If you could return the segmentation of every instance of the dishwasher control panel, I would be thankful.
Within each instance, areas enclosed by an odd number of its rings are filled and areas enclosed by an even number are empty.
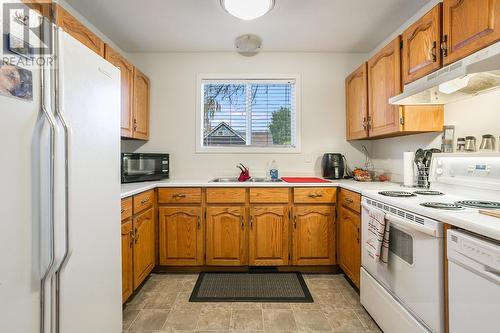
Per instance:
[[[477,236],[472,235],[466,232],[458,231],[449,231],[448,242],[448,247],[458,253],[476,261],[484,265],[500,271],[500,242],[496,242],[492,240]]]

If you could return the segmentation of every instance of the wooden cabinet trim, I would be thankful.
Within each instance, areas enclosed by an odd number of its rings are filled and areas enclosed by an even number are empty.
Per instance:
[[[249,244],[249,265],[254,266],[284,266],[289,264],[290,249],[289,226],[289,209],[288,205],[252,205],[250,209]]]
[[[368,91],[367,68],[367,63],[365,62],[346,78],[345,88],[346,90],[346,124],[347,140],[363,139],[368,137],[368,128],[367,124],[368,108]],[[350,86],[356,82],[355,80],[361,80],[360,84],[361,88],[357,86]]]
[[[401,64],[400,43],[401,39],[399,35],[391,42],[382,49],[368,61],[368,112],[369,136],[372,137],[400,132],[400,110],[399,106],[389,104],[388,99],[402,92],[401,75]],[[375,83],[374,72],[377,65],[385,58],[389,59],[389,66],[383,66],[379,71],[382,76]],[[385,68],[391,67],[389,73]],[[381,85],[382,81],[386,85]]]
[[[442,4],[440,3],[433,8],[403,32],[402,37],[403,48],[402,53],[402,65],[403,83],[408,84],[426,75],[431,73],[440,68],[442,63],[440,45],[441,37],[442,15]],[[418,39],[419,35],[422,38]]]
[[[225,266],[242,266],[248,264],[247,255],[247,234],[246,211],[245,206],[206,206],[206,265]]]
[[[273,204],[284,203],[288,203],[290,199],[290,188],[249,188],[249,199],[250,203],[269,203]]]
[[[204,260],[203,252],[204,248],[203,231],[204,233],[204,221],[202,217],[202,208],[199,206],[173,206],[169,207],[159,207],[159,233],[160,255],[160,265],[173,266],[199,266],[203,264]]]
[[[446,48],[446,55],[443,59],[444,65],[448,65],[469,55],[500,40],[500,1],[496,0],[443,0],[443,44]]]
[[[149,78],[138,69],[134,67],[133,94],[133,120],[132,118],[133,126],[133,138],[143,140],[149,140],[149,120],[150,98],[150,83]]]
[[[246,202],[246,192],[247,192],[246,188],[206,188],[206,202],[211,204],[222,203],[235,203],[237,204]]]
[[[330,187],[305,188],[295,187],[294,190],[294,203],[322,203],[320,204],[329,203],[334,204],[336,201],[336,193],[337,189]]]
[[[181,204],[185,203],[190,204],[197,203],[201,203],[202,199],[202,188],[159,188],[158,191],[158,202],[161,204]]]
[[[124,137],[131,138],[133,133],[132,112],[133,114],[133,92],[134,66],[126,59],[107,44],[105,44],[105,59],[115,66],[119,68],[121,73],[121,136]]]
[[[133,213],[133,208],[132,197],[128,197],[121,200],[121,220],[123,221],[131,217]]]
[[[56,23],[68,33],[87,47],[102,57],[104,57],[104,42],[94,33],[79,21],[67,11],[62,7],[60,5],[56,5]]]
[[[335,228],[335,206],[302,205],[294,206],[293,237],[293,265],[332,265],[336,264],[336,243],[335,239],[336,235]],[[314,236],[318,236],[313,241]],[[322,221],[321,219],[327,219]]]
[[[136,214],[140,212],[141,211],[153,206],[155,198],[154,191],[155,190],[150,190],[133,196],[133,213]]]

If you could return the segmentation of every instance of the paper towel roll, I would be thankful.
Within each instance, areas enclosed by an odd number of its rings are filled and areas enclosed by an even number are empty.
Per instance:
[[[404,186],[406,186],[410,187],[414,186],[414,159],[415,155],[414,152],[405,152],[403,153],[404,175]]]

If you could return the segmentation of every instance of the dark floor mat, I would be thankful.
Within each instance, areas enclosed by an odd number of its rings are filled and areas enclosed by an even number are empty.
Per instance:
[[[283,302],[312,303],[313,299],[301,274],[293,272],[238,272],[234,273],[218,272],[202,272],[199,276],[190,298],[190,302],[238,302],[242,301],[251,302]]]

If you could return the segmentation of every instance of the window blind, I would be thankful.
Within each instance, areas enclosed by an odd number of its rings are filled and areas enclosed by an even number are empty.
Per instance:
[[[203,123],[202,134],[204,146],[247,146],[270,147],[294,147],[296,141],[295,80],[270,80],[202,80],[203,106]]]

